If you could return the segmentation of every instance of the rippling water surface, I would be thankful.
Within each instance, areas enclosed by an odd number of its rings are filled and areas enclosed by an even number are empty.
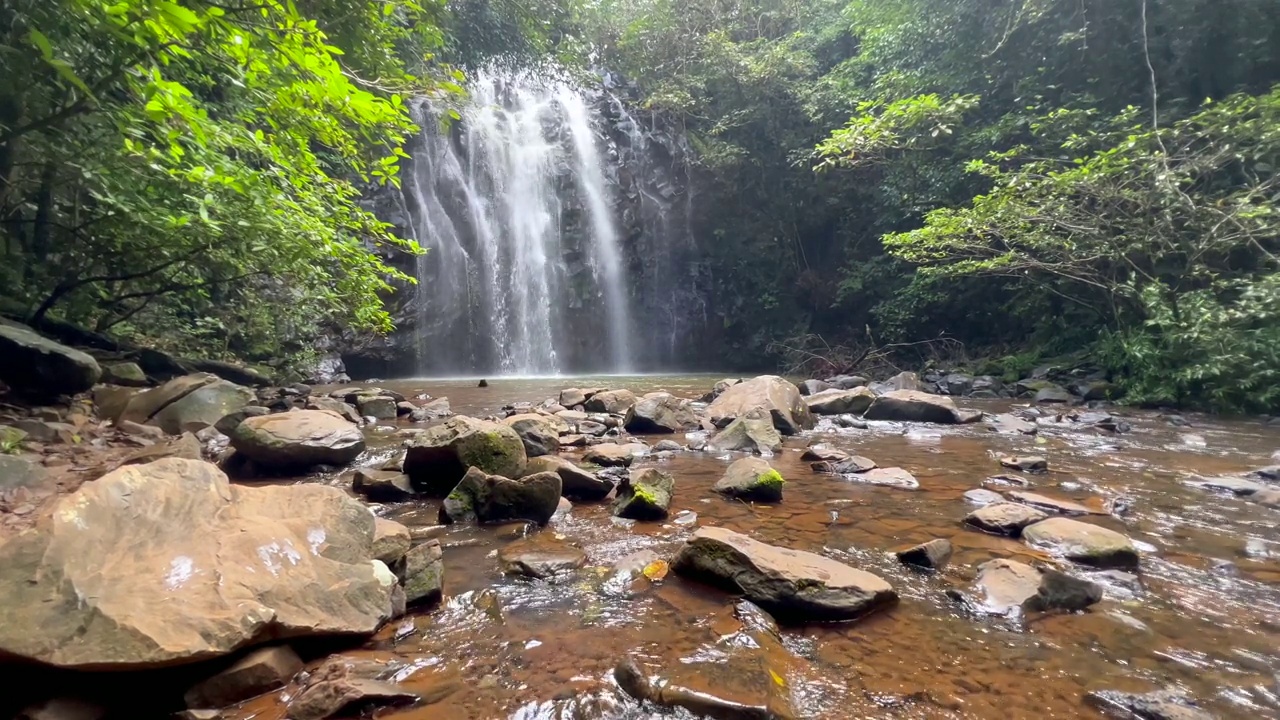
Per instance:
[[[693,524],[619,524],[604,505],[582,503],[543,531],[587,551],[587,567],[551,581],[503,577],[495,551],[515,538],[511,528],[450,527],[444,536],[447,596],[441,607],[401,618],[355,655],[404,663],[403,684],[438,702],[378,715],[399,720],[450,718],[635,718],[656,716],[616,697],[609,672],[620,659],[632,654],[653,670],[705,663],[722,635],[733,598],[671,576],[637,591],[616,592],[606,581],[611,563],[646,547],[668,557],[701,524],[733,528],[766,542],[819,553],[880,574],[902,595],[897,607],[856,623],[783,629],[788,656],[777,665],[800,718],[1099,718],[1081,699],[1089,690],[1182,687],[1221,718],[1280,718],[1280,511],[1184,485],[1188,476],[1234,473],[1274,463],[1280,432],[1255,420],[1229,421],[1189,414],[1190,427],[1176,427],[1157,413],[1124,411],[1134,430],[1122,436],[1046,423],[1037,437],[997,435],[982,424],[950,428],[873,422],[868,430],[836,430],[825,424],[815,432],[791,439],[771,461],[788,480],[783,503],[772,507],[727,500],[710,491],[732,458],[686,451],[666,460],[640,459],[635,467],[657,465],[677,478],[672,514],[688,509],[698,516]],[[1037,491],[1102,509],[1128,507],[1127,512],[1088,519],[1131,536],[1143,551],[1140,587],[1103,578],[1107,598],[1085,614],[1043,616],[1024,626],[967,616],[944,592],[967,585],[977,565],[991,558],[1044,559],[1018,541],[964,529],[965,493],[1001,471],[997,456],[1030,453],[1047,456],[1051,472],[1031,478]],[[717,378],[689,377],[493,380],[486,389],[471,381],[405,381],[382,383],[407,395],[448,396],[456,413],[484,416],[509,403],[554,397],[562,387],[603,385],[697,397]],[[813,440],[914,472],[921,485],[916,491],[869,486],[811,472],[799,454]],[[951,539],[956,552],[946,572],[928,576],[903,569],[887,552],[934,538]],[[385,514],[407,524],[435,524],[435,503],[385,507]],[[244,707],[241,717],[282,717],[279,700],[267,697]],[[384,434],[365,462],[390,455],[401,439]],[[1008,401],[962,402],[993,413],[1009,409]]]

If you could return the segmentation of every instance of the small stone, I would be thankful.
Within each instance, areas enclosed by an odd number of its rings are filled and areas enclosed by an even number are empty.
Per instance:
[[[947,539],[935,539],[898,552],[895,557],[903,564],[925,568],[939,569],[945,566],[949,560],[953,551],[952,544]]]
[[[1000,464],[1005,467],[1025,472],[1045,472],[1048,468],[1048,462],[1045,458],[1038,456],[1017,456],[1013,457],[1001,457]]]

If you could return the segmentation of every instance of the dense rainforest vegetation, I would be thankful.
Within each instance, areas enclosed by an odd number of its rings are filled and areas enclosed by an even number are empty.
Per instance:
[[[682,131],[697,152],[697,233],[711,277],[725,358],[757,358],[760,366],[848,365],[870,347],[894,347],[917,362],[932,355],[987,371],[1021,373],[1043,358],[1079,354],[1109,373],[1137,401],[1256,411],[1280,410],[1280,212],[1280,3],[1271,0],[409,0],[13,0],[0,9],[5,76],[0,82],[0,284],[7,302],[35,321],[54,316],[140,341],[253,359],[304,354],[316,335],[336,328],[377,332],[390,323],[381,303],[397,274],[389,254],[420,251],[360,207],[360,196],[375,184],[393,182],[411,124],[407,97],[464,93],[466,70],[488,62],[559,63],[583,72],[605,68],[629,81],[638,114]]]

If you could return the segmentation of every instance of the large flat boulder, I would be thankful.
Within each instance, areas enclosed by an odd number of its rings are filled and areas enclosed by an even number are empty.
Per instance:
[[[622,390],[608,390],[592,394],[584,403],[585,409],[589,412],[625,415],[637,404],[637,398],[630,390]]]
[[[625,427],[631,433],[677,433],[696,428],[699,420],[689,406],[689,401],[664,392],[648,393],[639,399],[628,414]]]
[[[405,456],[404,469],[415,486],[428,495],[442,497],[450,493],[472,467],[487,473],[515,479],[521,476],[527,463],[527,455],[523,441],[518,433],[507,425],[461,416],[457,416],[418,435],[412,439]]]
[[[35,397],[49,397],[61,395],[71,395],[89,390],[101,378],[102,370],[96,360],[85,353],[66,346],[40,335],[27,326],[0,322],[0,379],[18,393]]]
[[[364,435],[358,427],[336,413],[322,410],[303,410],[248,418],[236,427],[231,436],[232,446],[260,466],[280,470],[311,467],[317,465],[343,466],[354,460],[365,448]]]
[[[132,394],[117,416],[113,413],[106,416],[118,422],[129,421],[146,425],[152,418],[166,407],[200,388],[219,381],[218,377],[207,373],[200,373],[176,377],[161,385],[143,392]]]
[[[514,479],[488,474],[473,466],[443,501],[439,515],[443,523],[467,522],[492,523],[525,519],[545,526],[556,511],[561,497],[562,486],[560,476],[552,472],[539,473]]]
[[[894,390],[876,398],[867,409],[864,417],[869,420],[880,420],[950,424],[957,424],[965,420],[951,398],[912,390]]]
[[[682,575],[740,593],[778,617],[796,621],[833,621],[854,619],[896,602],[897,594],[889,584],[880,577],[816,554],[768,545],[731,530],[713,527],[699,528],[678,553],[672,568]]]
[[[1025,527],[1022,532],[1023,539],[1031,546],[1082,564],[1110,568],[1136,568],[1139,563],[1139,554],[1132,541],[1121,533],[1102,527],[1063,517],[1053,517]]]
[[[587,471],[560,457],[547,455],[529,459],[524,475],[529,475],[546,472],[554,472],[560,476],[562,484],[562,495],[571,500],[597,501],[605,498],[613,489],[613,484]]]
[[[964,518],[965,523],[987,532],[1000,535],[1017,536],[1029,525],[1045,520],[1049,516],[1042,511],[1032,507],[1018,503],[1005,502],[1001,499],[976,509]]]
[[[833,389],[824,390],[806,397],[805,402],[809,410],[815,415],[839,415],[848,413],[861,414],[865,412],[876,398],[876,394],[865,386],[849,390]]]
[[[814,428],[815,421],[798,388],[792,383],[778,376],[767,375],[758,377],[730,386],[711,403],[708,410],[711,420],[719,425],[736,418],[744,417],[755,411],[767,414],[778,431],[786,435],[794,435],[804,430]]]
[[[112,472],[58,501],[48,523],[0,545],[0,653],[69,669],[112,670],[157,668],[214,658],[269,639],[334,635],[364,635],[374,632],[389,613],[388,592],[375,577],[372,553],[374,518],[363,505],[336,488],[316,484],[252,487],[234,485],[211,463],[168,458],[145,465],[131,465]]]

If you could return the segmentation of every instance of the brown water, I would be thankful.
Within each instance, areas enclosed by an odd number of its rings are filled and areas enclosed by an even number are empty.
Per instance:
[[[584,570],[549,582],[503,577],[495,551],[512,540],[509,528],[450,527],[444,536],[446,597],[442,606],[395,621],[357,655],[406,663],[402,683],[439,701],[405,710],[383,710],[378,717],[412,720],[447,718],[625,718],[658,717],[616,697],[609,671],[629,653],[652,671],[685,666],[714,646],[733,598],[670,576],[632,595],[609,592],[602,569],[638,549],[651,548],[667,558],[698,525],[728,526],[766,542],[823,554],[884,576],[902,596],[897,607],[855,623],[784,629],[784,642],[793,657],[779,667],[801,718],[1101,718],[1081,701],[1089,690],[1181,687],[1222,718],[1280,718],[1280,511],[1183,485],[1187,475],[1237,472],[1274,463],[1280,432],[1255,420],[1227,421],[1191,415],[1192,427],[1175,427],[1155,413],[1127,412],[1134,431],[1120,436],[1047,425],[1037,438],[993,434],[985,426],[941,427],[873,423],[871,429],[818,432],[794,439],[771,461],[788,480],[783,503],[768,507],[723,499],[709,490],[731,458],[686,451],[666,460],[639,459],[635,466],[659,465],[678,481],[671,514],[690,509],[698,516],[693,524],[616,524],[606,506],[582,503],[543,531],[583,548],[590,558]],[[1127,513],[1088,519],[1128,534],[1143,549],[1140,590],[1109,583],[1105,600],[1085,614],[1043,616],[1024,626],[966,615],[943,591],[966,586],[975,566],[991,558],[1041,559],[1020,542],[965,529],[960,520],[971,508],[961,495],[1001,471],[999,454],[1046,455],[1052,472],[1032,478],[1036,491],[1102,508],[1129,504]],[[706,376],[492,381],[484,390],[471,381],[409,381],[382,383],[407,395],[448,396],[456,413],[480,416],[496,413],[503,404],[554,397],[562,387],[601,385],[698,397],[717,379]],[[818,440],[916,474],[919,491],[870,486],[814,473],[799,459],[803,446]],[[957,550],[947,571],[932,576],[908,571],[887,552],[937,537],[950,539]],[[385,507],[385,514],[409,525],[435,523],[437,505]],[[237,717],[270,720],[284,716],[278,697],[250,702]],[[386,438],[364,461],[371,465],[394,453],[400,439]],[[1008,409],[1008,403],[977,401],[962,404],[993,412]]]

